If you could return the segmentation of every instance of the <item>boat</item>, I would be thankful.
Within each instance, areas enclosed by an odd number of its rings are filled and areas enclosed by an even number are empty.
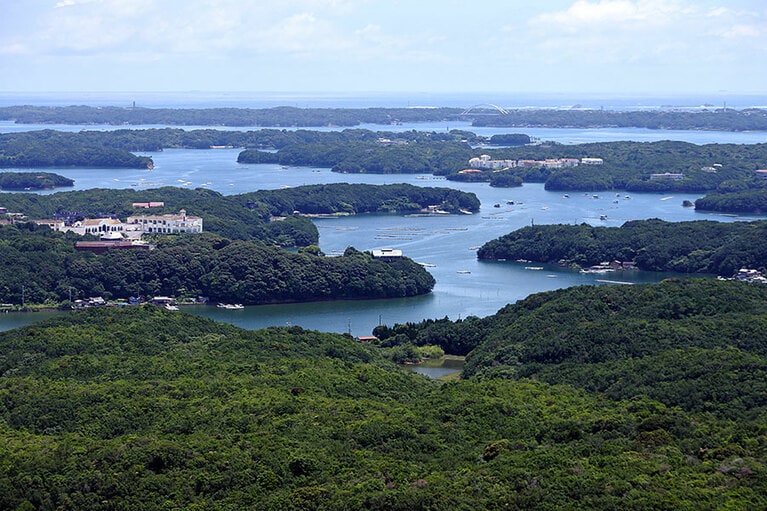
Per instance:
[[[613,271],[612,269],[608,268],[594,267],[590,267],[592,268],[581,269],[579,272],[583,274],[602,274],[607,273]]]
[[[168,304],[166,304],[165,307],[166,310],[173,311],[179,311],[179,307],[174,305]]]
[[[600,279],[596,279],[597,282],[609,284],[627,285],[631,285],[635,284],[633,282],[621,281],[612,280]]]
[[[459,274],[469,274],[472,272],[468,270],[459,270],[455,272]]]
[[[614,271],[614,267],[613,269],[608,262],[601,262],[603,263],[586,268],[580,270],[580,273],[587,274],[601,274],[610,272]]]
[[[219,303],[216,307],[231,310],[240,310],[245,308],[242,304],[233,304]]]
[[[524,269],[526,270],[530,270],[534,271],[543,270],[543,267],[537,266],[525,266]]]

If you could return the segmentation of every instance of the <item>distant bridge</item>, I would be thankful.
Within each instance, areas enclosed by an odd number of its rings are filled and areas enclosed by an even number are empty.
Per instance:
[[[508,115],[509,111],[499,106],[493,104],[485,103],[471,106],[458,115],[468,115],[472,113],[482,115],[489,115],[480,113],[479,111],[491,109],[494,110],[503,115]]]

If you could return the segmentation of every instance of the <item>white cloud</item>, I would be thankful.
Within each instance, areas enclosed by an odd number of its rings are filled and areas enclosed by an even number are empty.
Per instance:
[[[364,7],[368,0],[283,0],[279,1],[231,0],[61,0],[40,17],[40,28],[36,31],[20,32],[14,39],[0,37],[0,48],[29,48],[31,52],[51,55],[75,53],[82,55],[112,53],[115,58],[142,52],[164,54],[171,58],[176,54],[199,53],[200,57],[221,52],[239,54],[243,52],[280,51],[296,54],[308,52],[337,51],[347,49],[352,43],[356,27],[343,26],[344,16]]]
[[[195,76],[207,84],[216,76],[272,78],[286,84],[308,80],[313,84],[332,77],[340,83],[370,83],[373,89],[385,80],[403,87],[402,82],[477,87],[478,69],[493,75],[490,85],[509,83],[524,86],[523,76],[546,77],[550,88],[590,73],[626,78],[673,73],[684,68],[725,69],[753,69],[767,58],[767,11],[760,0],[554,0],[543,2],[471,2],[467,0],[216,0],[31,0],[9,6],[0,19],[0,66],[13,71],[12,76],[22,76],[19,65],[42,75],[55,64],[60,70],[78,69],[81,76],[103,75],[184,76],[183,87],[191,87]]]
[[[55,4],[53,8],[58,8],[69,7],[94,2],[99,0],[62,0]]]
[[[577,0],[564,10],[544,13],[530,19],[528,26],[529,43],[535,45],[550,62],[572,59],[599,64],[635,62],[666,64],[674,62],[685,62],[690,65],[734,54],[735,49],[716,39],[716,36],[732,39],[750,37],[753,44],[738,50],[764,53],[765,48],[755,42],[765,34],[752,22],[760,17],[757,13],[717,6],[706,8],[689,0]]]
[[[765,31],[764,27],[760,26],[745,24],[736,24],[719,31],[720,36],[733,39],[746,38],[757,38],[765,35]]]

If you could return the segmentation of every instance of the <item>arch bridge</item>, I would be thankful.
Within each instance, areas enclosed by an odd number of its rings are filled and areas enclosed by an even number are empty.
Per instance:
[[[503,115],[508,115],[509,111],[497,105],[488,103],[474,105],[464,110],[460,115],[468,115],[473,113],[476,115],[490,115],[488,114],[481,113],[481,111],[490,109],[494,110]]]

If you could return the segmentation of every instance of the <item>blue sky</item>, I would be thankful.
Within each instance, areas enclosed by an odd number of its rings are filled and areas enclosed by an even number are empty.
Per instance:
[[[638,93],[767,93],[767,3],[763,0],[473,0],[0,0],[0,91],[302,91],[463,92],[468,91]]]

